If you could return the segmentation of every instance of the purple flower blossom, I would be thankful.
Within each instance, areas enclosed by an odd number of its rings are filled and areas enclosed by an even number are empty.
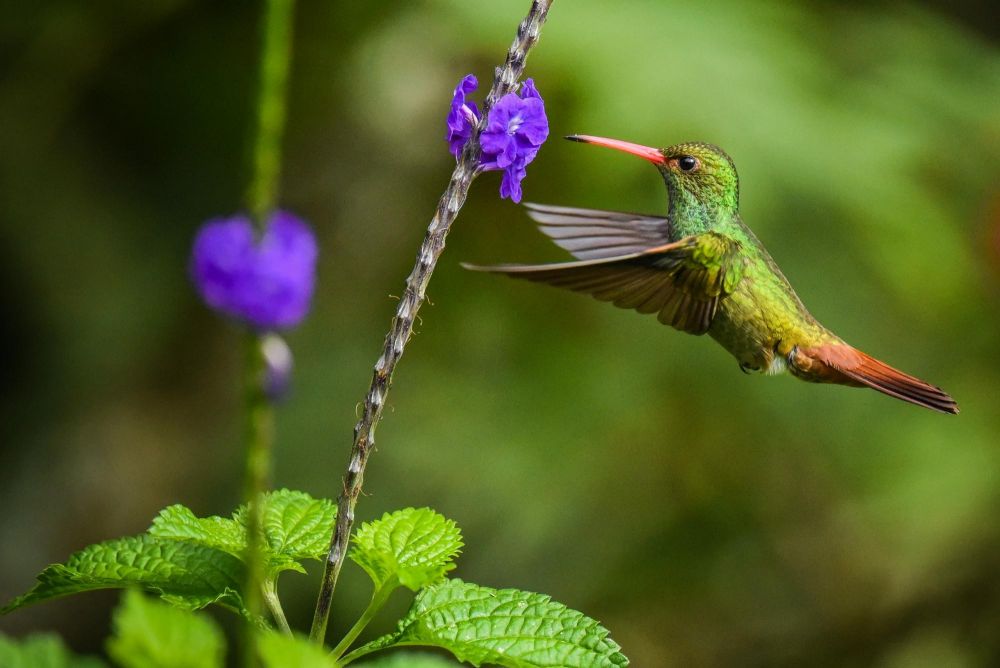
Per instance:
[[[476,89],[478,85],[475,75],[468,74],[455,89],[450,112],[447,117],[449,151],[457,158],[471,135],[473,127],[478,123],[479,111],[474,102],[466,102],[466,95]]]
[[[537,90],[532,79],[526,79],[522,85],[519,93],[510,93],[502,97],[490,111],[486,126],[480,137],[481,151],[480,170],[504,170],[500,192],[502,198],[508,198],[518,203],[522,196],[521,182],[527,174],[526,166],[534,159],[549,133],[548,123],[543,100]],[[447,118],[449,150],[457,158],[479,120],[479,112],[475,105],[466,101],[466,96],[476,89],[477,83],[474,75],[468,75],[456,86],[450,112]]]
[[[255,329],[263,331],[288,328],[297,325],[308,312],[314,287],[317,247],[313,234],[305,223],[290,213],[280,210],[273,213],[261,238],[257,240],[251,220],[245,215],[210,220],[197,232],[192,253],[191,273],[198,291],[207,304],[214,309],[243,321]]]

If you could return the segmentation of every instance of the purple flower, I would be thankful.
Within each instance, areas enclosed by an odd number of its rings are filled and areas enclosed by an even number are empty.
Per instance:
[[[278,210],[273,213],[261,238],[257,240],[251,220],[245,215],[210,220],[197,232],[192,253],[191,272],[198,291],[207,304],[214,309],[243,321],[255,329],[263,331],[288,328],[297,325],[308,312],[314,287],[317,247],[313,234],[305,223],[290,213]]]
[[[481,151],[480,170],[504,170],[500,195],[518,203],[522,198],[521,182],[527,174],[526,166],[534,159],[549,133],[548,123],[543,100],[537,90],[532,79],[526,79],[522,85],[519,93],[510,93],[502,97],[489,112],[486,126],[480,137]],[[476,89],[477,83],[474,75],[467,75],[456,88],[450,112],[447,118],[449,149],[457,158],[480,118],[475,104],[466,102],[466,96]]]
[[[466,102],[466,95],[476,89],[478,85],[475,75],[468,74],[455,89],[450,112],[447,117],[448,132],[446,138],[449,143],[449,150],[457,159],[471,135],[473,127],[478,123],[479,111],[474,102]]]
[[[525,163],[518,163],[512,165],[505,170],[502,178],[500,192],[501,198],[508,198],[516,203],[521,201],[522,195],[521,182],[526,175]]]

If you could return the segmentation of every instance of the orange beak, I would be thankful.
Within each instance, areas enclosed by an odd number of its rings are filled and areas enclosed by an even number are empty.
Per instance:
[[[629,142],[614,139],[583,135],[569,135],[564,138],[572,141],[603,146],[637,156],[657,165],[666,165],[666,159],[661,150]]]

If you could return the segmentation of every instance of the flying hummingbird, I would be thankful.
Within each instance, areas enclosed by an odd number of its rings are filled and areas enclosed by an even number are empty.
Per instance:
[[[566,139],[613,148],[642,158],[656,165],[665,182],[670,203],[667,217],[533,204],[525,204],[529,215],[554,242],[571,253],[578,261],[543,265],[462,266],[474,270],[500,273],[589,294],[600,300],[643,313],[656,313],[660,322],[696,336],[707,333],[736,358],[742,371],[773,375],[787,371],[805,381],[869,387],[890,396],[943,413],[959,413],[955,400],[941,389],[898,370],[850,346],[811,316],[766,249],[742,220],[739,211],[739,180],[733,160],[718,146],[693,141],[659,149],[613,139],[574,134]]]

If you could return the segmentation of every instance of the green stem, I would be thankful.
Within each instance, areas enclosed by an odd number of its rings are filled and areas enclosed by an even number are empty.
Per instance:
[[[278,596],[276,588],[276,581],[272,578],[265,578],[262,587],[262,591],[265,602],[273,618],[281,631],[287,635],[291,635],[292,633]]]
[[[262,585],[264,581],[264,565],[261,551],[263,540],[261,504],[264,492],[270,487],[271,467],[271,454],[274,437],[274,411],[264,392],[263,383],[266,364],[258,334],[248,333],[246,337],[246,430],[246,464],[243,500],[248,507],[248,543],[245,559],[247,567],[247,581],[244,589],[246,606],[252,620],[260,619],[262,612]],[[254,630],[249,622],[245,627],[244,666],[257,666]]]
[[[337,666],[344,666],[358,659],[381,649],[386,649],[385,647],[375,646],[371,644],[366,644],[356,649],[338,661]],[[402,646],[402,644],[398,645],[393,645],[393,647]]]
[[[281,145],[285,116],[287,82],[291,52],[294,0],[265,0],[261,34],[262,44],[261,49],[256,124],[253,137],[253,175],[247,193],[247,203],[259,232],[263,233],[268,217],[276,205],[281,163]],[[270,485],[272,450],[274,438],[274,410],[265,394],[263,385],[266,363],[259,334],[247,334],[246,379],[246,468],[243,500],[248,506],[247,582],[244,589],[246,598],[245,604],[253,620],[260,619],[265,599],[279,626],[286,630],[288,626],[273,586],[266,586],[261,548],[264,539],[261,524],[261,503],[263,495]],[[243,631],[243,666],[254,668],[259,662],[256,646],[256,634],[252,624],[245,624]]]
[[[371,600],[359,619],[352,627],[332,652],[333,659],[339,659],[353,643],[387,601],[392,592],[397,588],[398,582],[384,584],[373,592]]]
[[[253,177],[247,195],[250,210],[260,226],[276,204],[282,154],[281,145],[286,113],[286,91],[291,52],[294,0],[266,0],[262,37],[263,41],[259,75],[260,79],[253,159]]]

